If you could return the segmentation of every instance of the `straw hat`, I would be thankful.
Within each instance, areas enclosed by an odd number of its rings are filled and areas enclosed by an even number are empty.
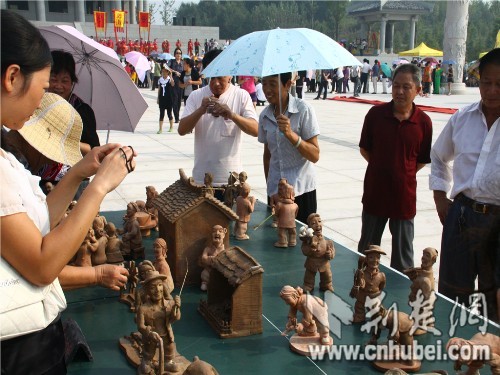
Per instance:
[[[72,166],[82,158],[79,145],[83,127],[82,120],[80,116],[68,102],[59,95],[51,93],[46,93],[43,97],[39,108],[36,109],[31,118],[27,121],[19,132],[29,144],[45,156],[54,161]]]
[[[372,253],[376,253],[382,255],[386,255],[386,254],[382,249],[380,246],[374,245],[370,245],[368,249],[364,251],[364,254],[367,255]]]

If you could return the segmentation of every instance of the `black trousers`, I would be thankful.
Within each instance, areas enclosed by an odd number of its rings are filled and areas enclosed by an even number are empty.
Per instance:
[[[60,316],[47,327],[43,330],[14,338],[7,340],[1,342],[1,375],[12,375],[16,374],[23,375],[59,375],[67,373],[64,357],[65,351],[65,342],[64,333]]]
[[[179,120],[179,114],[182,100],[183,96],[183,89],[181,88],[176,84],[176,85],[173,90],[173,106],[172,104],[175,121],[178,122]]]

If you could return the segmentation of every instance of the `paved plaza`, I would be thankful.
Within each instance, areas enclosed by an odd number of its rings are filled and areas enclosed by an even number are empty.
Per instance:
[[[320,152],[320,159],[317,164],[318,180],[317,192],[318,196],[318,211],[322,216],[325,234],[337,242],[355,251],[360,236],[362,207],[361,200],[366,163],[360,154],[358,144],[364,117],[371,105],[330,100],[313,100],[316,94],[305,93],[304,98],[315,110],[320,126],[321,134],[319,138]],[[192,134],[181,137],[177,132],[169,133],[167,120],[163,134],[157,134],[159,111],[156,102],[156,93],[148,89],[139,89],[149,106],[134,133],[111,132],[109,141],[133,146],[138,153],[136,171],[128,176],[120,186],[106,197],[101,207],[102,211],[125,210],[127,202],[134,200],[146,200],[145,187],[152,184],[160,193],[179,178],[179,168],[183,168],[190,177],[194,160],[194,138]],[[417,195],[417,214],[415,220],[415,265],[419,267],[422,250],[426,247],[436,247],[439,251],[442,226],[436,213],[432,193],[428,188],[430,165],[423,168],[417,175],[418,184]],[[266,202],[266,188],[262,162],[263,146],[254,137],[243,135],[243,163],[253,195],[261,202]],[[434,95],[429,98],[418,97],[415,103],[439,107],[460,108],[480,99],[478,88],[466,88],[467,94],[454,96]],[[451,115],[427,111],[433,122],[433,141],[435,141]],[[362,94],[361,98],[373,100],[391,101],[391,94]],[[381,245],[389,255],[391,250],[391,236],[387,225]],[[106,131],[98,131],[102,144],[106,139]],[[383,256],[382,263],[389,264],[389,256]],[[258,114],[265,107],[257,107]],[[377,91],[382,92],[381,84]]]

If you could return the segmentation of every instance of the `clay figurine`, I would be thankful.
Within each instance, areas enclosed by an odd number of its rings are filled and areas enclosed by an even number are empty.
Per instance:
[[[204,178],[204,191],[205,195],[207,195],[214,196],[214,192],[215,192],[213,185],[213,175],[210,173],[205,173]]]
[[[163,282],[167,277],[160,274],[156,271],[149,273],[143,283],[146,297],[142,304],[138,309],[137,316],[137,323],[138,329],[142,336],[143,356],[138,370],[138,374],[149,374],[154,371],[163,375],[163,371],[172,372],[177,372],[179,368],[175,361],[176,351],[176,346],[172,329],[171,324],[181,318],[180,306],[181,302],[179,295],[172,299],[166,299],[164,295]],[[153,360],[156,354],[157,346],[160,348],[159,352],[158,371],[154,370],[156,362]]]
[[[241,195],[241,188],[243,184],[247,182],[248,177],[247,173],[244,171],[243,171],[239,173],[238,178],[238,186],[237,184],[238,191],[238,195]]]
[[[300,287],[294,288],[288,285],[281,288],[280,297],[290,306],[286,328],[282,335],[286,335],[291,331],[297,331],[290,339],[290,348],[294,351],[302,355],[310,355],[309,348],[318,345],[333,345],[333,339],[329,336],[328,308],[324,301],[317,297],[310,294],[305,294]],[[302,319],[300,324],[297,319],[297,312],[302,312]]]
[[[224,204],[229,207],[232,208],[238,195],[238,187],[236,183],[238,181],[238,177],[239,177],[237,172],[230,172],[229,175],[228,180],[228,184],[224,186],[225,190],[223,195],[224,199]]]
[[[298,206],[294,201],[294,191],[293,186],[289,184],[283,179],[278,183],[282,185],[277,188],[280,190],[278,201],[275,205],[273,211],[277,218],[278,224],[278,241],[274,243],[275,247],[283,248],[296,246],[296,226],[295,219],[298,213]]]
[[[250,191],[250,187],[247,183],[243,183],[240,187],[240,194],[236,200],[236,213],[239,218],[235,225],[235,238],[238,240],[248,240],[249,238],[248,233],[247,235],[248,223],[251,218],[251,214],[254,210],[256,200],[254,196],[249,196]]]
[[[126,304],[130,306],[130,311],[135,313],[135,297],[139,280],[138,271],[135,261],[130,261],[127,268],[129,273],[127,280],[127,283],[124,289],[120,291],[119,301]]]
[[[88,232],[77,253],[75,262],[75,266],[86,267],[92,267],[91,255],[98,249],[99,244],[94,234],[94,230],[91,228],[89,228]]]
[[[325,239],[322,234],[322,221],[320,215],[316,213],[311,213],[306,220],[309,227],[305,226],[300,229],[299,237],[302,242],[301,251],[307,258],[304,265],[305,269],[304,282],[303,290],[307,292],[312,292],[314,288],[316,273],[319,272],[320,276],[320,291],[324,291],[328,290],[332,292],[334,291],[332,283],[332,274],[330,265],[330,261],[335,257],[335,250],[333,241]]]
[[[106,247],[106,255],[107,263],[119,265],[123,265],[124,259],[122,254],[120,250],[122,245],[122,241],[118,238],[117,233],[116,227],[112,222],[108,222],[105,227],[106,235],[108,239]]]
[[[156,209],[153,205],[153,201],[157,196],[158,198],[159,194],[154,186],[146,186],[146,197],[147,197],[145,205],[146,210],[151,214],[151,220],[156,224],[155,228],[155,232],[159,230],[158,225],[158,209]]]
[[[225,250],[224,245],[224,239],[227,232],[227,229],[219,225],[213,225],[212,232],[211,245],[205,247],[200,260],[200,264],[204,268],[201,274],[201,285],[200,289],[203,291],[207,290],[213,259],[221,252]]]
[[[210,364],[204,361],[200,360],[198,356],[195,356],[192,362],[186,369],[183,373],[183,375],[219,375],[219,374],[215,368]]]
[[[389,340],[400,349],[400,357],[387,360],[376,360],[371,363],[378,370],[384,372],[393,368],[399,368],[405,371],[415,372],[419,370],[421,366],[421,361],[411,358],[413,354],[414,339],[410,332],[413,325],[412,319],[405,313],[391,309],[387,310],[381,305],[379,300],[375,307],[378,311],[372,316],[371,320],[378,320],[378,322],[372,329],[372,336],[367,345],[377,345],[377,342],[380,337],[382,329],[385,328],[389,330]]]
[[[286,187],[288,183],[286,178],[281,178],[278,184],[278,192],[270,197],[270,205],[272,209],[273,215],[273,220],[271,224],[271,227],[276,228],[278,227],[278,219],[275,213],[274,212],[274,208],[279,201],[281,197],[284,197],[286,193]],[[295,199],[294,195],[292,199]]]
[[[124,257],[133,259],[144,258],[144,248],[142,244],[142,237],[139,223],[136,217],[136,213],[138,212],[138,205],[134,202],[130,202],[127,206],[127,213],[124,219],[124,224],[123,228],[119,233],[121,232],[122,236],[122,246],[121,250]]]
[[[415,312],[417,316],[426,316],[427,327],[434,327],[434,318],[432,315],[433,308],[436,300],[435,293],[435,282],[432,265],[437,261],[438,252],[436,249],[429,247],[423,250],[423,254],[421,260],[421,268],[411,268],[404,271],[405,274],[409,277],[412,282],[410,289],[409,299],[410,305],[414,304],[418,299],[419,311]],[[426,333],[425,327],[415,329],[414,335],[418,335]]]
[[[351,289],[350,296],[356,299],[354,310],[353,323],[360,323],[365,321],[365,305],[366,297],[374,298],[380,295],[386,284],[386,277],[384,273],[379,271],[380,258],[382,254],[387,254],[378,246],[374,245],[370,245],[368,249],[364,251],[365,257],[360,257],[358,264],[358,268],[355,272],[353,289]]]
[[[464,372],[460,372],[460,374],[469,375],[474,375],[479,374],[479,370],[485,365],[490,366],[491,374],[500,374],[500,337],[490,333],[476,333],[470,340],[454,337],[449,340],[446,346],[446,350],[458,356],[458,360],[455,361],[454,366],[455,371],[461,371],[462,365],[466,365],[468,369]],[[470,357],[481,353],[484,355],[484,350],[474,350],[480,345],[485,345],[489,346],[489,358],[475,358],[471,359]],[[464,354],[468,355],[467,358],[462,358],[463,353]]]
[[[168,291],[169,295],[174,289],[174,284],[169,265],[166,260],[167,250],[167,245],[165,239],[159,238],[155,240],[153,245],[153,249],[155,257],[155,261],[153,263],[154,267],[158,272],[166,277],[165,281],[167,286]]]

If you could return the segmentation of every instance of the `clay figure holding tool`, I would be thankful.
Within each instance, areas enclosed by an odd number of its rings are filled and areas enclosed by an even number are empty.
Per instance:
[[[354,283],[349,296],[356,299],[354,310],[353,323],[360,323],[365,321],[365,304],[367,296],[374,298],[379,296],[386,284],[386,277],[384,273],[379,271],[380,258],[382,254],[386,254],[379,246],[371,245],[364,253],[366,257],[360,257],[357,270],[355,270]]]
[[[280,297],[290,306],[286,328],[282,335],[285,336],[292,331],[296,332],[290,340],[290,349],[302,355],[310,355],[309,348],[318,345],[333,345],[333,339],[329,336],[328,308],[324,301],[317,297],[303,291],[300,287],[294,288],[288,285],[281,288]],[[298,323],[297,314],[299,311],[302,315],[302,320]]]
[[[151,271],[143,282],[145,291],[145,300],[138,309],[137,318],[137,325],[142,337],[143,350],[141,363],[138,369],[138,374],[150,374],[155,365],[154,359],[158,345],[160,349],[159,358],[159,369],[158,373],[162,374],[163,371],[172,372],[177,372],[179,369],[175,361],[176,351],[176,345],[174,339],[174,335],[171,324],[181,318],[180,306],[182,301],[178,295],[173,299],[166,299],[164,295],[163,281],[167,278],[156,271]]]

